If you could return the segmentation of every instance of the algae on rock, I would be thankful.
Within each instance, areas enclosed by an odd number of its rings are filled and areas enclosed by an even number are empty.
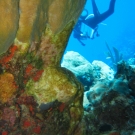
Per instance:
[[[18,134],[37,134],[46,135],[50,134],[52,135],[61,134],[59,135],[65,134],[70,135],[74,134],[78,124],[81,119],[83,112],[82,102],[83,94],[83,88],[80,83],[76,80],[75,76],[69,71],[65,69],[60,67],[60,62],[68,41],[71,32],[80,14],[83,9],[86,0],[34,0],[30,1],[24,0],[10,0],[6,1],[2,0],[0,2],[0,15],[2,20],[0,24],[0,40],[0,55],[1,53],[0,62],[0,76],[7,74],[11,75],[14,79],[9,82],[11,86],[15,86],[14,91],[8,96],[6,100],[2,99],[0,100],[5,102],[0,104],[1,113],[0,118],[0,123],[4,123],[1,129],[0,126],[0,132],[4,135],[3,131],[7,133]],[[40,105],[49,103],[54,102],[53,106],[47,110],[41,110]],[[2,90],[0,87],[0,93],[7,90],[7,86],[3,85]],[[9,111],[8,115],[5,119],[4,114],[5,114],[4,109]],[[12,114],[14,114],[14,121],[12,125],[11,124]],[[62,121],[63,125],[60,125]],[[19,125],[20,129],[17,128]],[[12,107],[13,109],[9,108]]]

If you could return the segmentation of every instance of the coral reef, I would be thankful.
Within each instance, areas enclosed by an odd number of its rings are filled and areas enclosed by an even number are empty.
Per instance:
[[[73,51],[69,51],[64,55],[63,60],[61,64],[61,66],[66,68],[73,72],[80,82],[83,84],[85,92],[86,91],[88,91],[91,86],[100,80],[112,80],[114,77],[114,72],[108,65],[101,61],[95,60],[91,63],[88,61],[82,56],[78,53]]]
[[[105,80],[101,82],[96,83],[93,87],[91,87],[89,91],[85,92],[84,97],[84,108],[85,110],[84,119],[87,124],[85,125],[88,125],[86,129],[86,134],[90,133],[91,134],[102,134],[109,135],[118,134],[122,135],[129,134],[134,134],[135,122],[135,104],[134,85],[134,81],[132,80],[135,76],[135,70],[124,62],[119,62],[117,66],[118,71],[117,72],[114,79],[110,81]]]
[[[0,16],[1,20],[0,27],[0,102],[0,134],[5,135],[67,135],[117,135],[134,134],[135,124],[135,69],[124,62],[119,62],[117,68],[118,69],[113,80],[113,71],[108,66],[101,62],[96,61],[91,64],[76,54],[80,59],[71,63],[73,67],[71,71],[63,67],[60,65],[65,48],[72,30],[85,4],[86,0],[35,0],[29,1],[25,0],[17,1],[7,0],[9,1],[1,0],[0,3]],[[114,47],[114,52],[117,58],[118,56],[118,51]],[[87,86],[85,94],[82,84]],[[70,71],[77,72],[74,74]],[[79,81],[74,77],[77,76]],[[83,93],[84,95],[84,104],[83,101]],[[81,70],[85,67],[85,71]]]
[[[129,135],[133,135],[135,132],[134,130],[135,126],[135,69],[134,65],[128,65],[128,63],[121,61],[117,63],[117,71],[114,75],[114,71],[107,65],[101,61],[93,61],[91,65],[87,60],[85,60],[80,54],[70,51],[72,52],[67,52],[64,56],[63,60],[62,65],[72,71],[85,87],[86,83],[85,84],[83,79],[82,81],[80,78],[85,75],[90,74],[93,79],[87,90],[85,89],[84,93],[83,104],[84,110],[84,114],[83,118],[80,123],[79,126],[81,126],[85,135],[125,135],[125,134]]]
[[[93,69],[92,64],[88,62],[85,58],[78,53],[73,51],[69,51],[64,55],[63,60],[61,64],[61,66],[66,68],[73,72],[80,82],[82,82],[82,83],[84,86],[85,91],[88,90],[93,81]]]
[[[0,31],[0,87],[0,134],[5,135],[11,134],[14,135],[27,135],[31,134],[34,135],[38,134],[45,135],[64,135],[73,135],[78,134],[77,130],[83,114],[83,108],[82,104],[83,100],[83,88],[74,75],[69,70],[60,67],[61,60],[71,32],[85,4],[86,0],[76,0],[78,1],[68,0],[38,0],[26,1],[28,0],[14,1],[10,0],[8,1],[0,0],[0,18],[1,16]],[[83,130],[78,133],[83,135]]]
[[[112,80],[114,77],[114,72],[108,65],[101,61],[94,60],[92,63],[93,68],[93,72],[95,73],[93,73],[95,80],[99,80],[97,81],[102,80]]]

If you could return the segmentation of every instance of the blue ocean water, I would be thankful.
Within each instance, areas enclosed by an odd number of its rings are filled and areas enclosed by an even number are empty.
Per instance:
[[[78,40],[73,37],[73,33],[71,34],[65,53],[68,51],[74,51],[78,52],[83,56],[89,61],[91,62],[94,60],[100,60],[108,64],[109,64],[110,60],[105,58],[107,57],[105,53],[108,52],[107,48],[105,44],[105,40],[107,42],[111,49],[114,47],[118,49],[120,53],[124,54],[123,55],[123,59],[127,60],[128,59],[134,57],[135,49],[135,10],[134,6],[135,4],[135,0],[116,0],[115,11],[112,15],[102,22],[103,23],[106,25],[99,24],[99,26],[98,31],[100,35],[99,37],[95,37],[93,40],[89,39],[85,40],[81,40],[87,45],[83,46],[78,42]],[[109,6],[110,0],[95,0],[95,1],[100,12],[101,13],[107,10]],[[92,12],[91,0],[87,0],[87,2],[85,6],[85,9],[87,9],[90,15]]]

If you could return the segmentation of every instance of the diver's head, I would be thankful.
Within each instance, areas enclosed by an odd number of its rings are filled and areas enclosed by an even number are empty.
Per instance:
[[[88,12],[85,8],[81,14],[80,18],[83,19],[84,19],[88,16]]]

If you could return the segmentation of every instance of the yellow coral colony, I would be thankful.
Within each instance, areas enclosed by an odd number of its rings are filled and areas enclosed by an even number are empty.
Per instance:
[[[7,102],[13,95],[16,91],[16,86],[14,80],[14,76],[12,74],[8,73],[3,73],[5,74],[1,74],[0,77],[0,101],[3,103]]]

